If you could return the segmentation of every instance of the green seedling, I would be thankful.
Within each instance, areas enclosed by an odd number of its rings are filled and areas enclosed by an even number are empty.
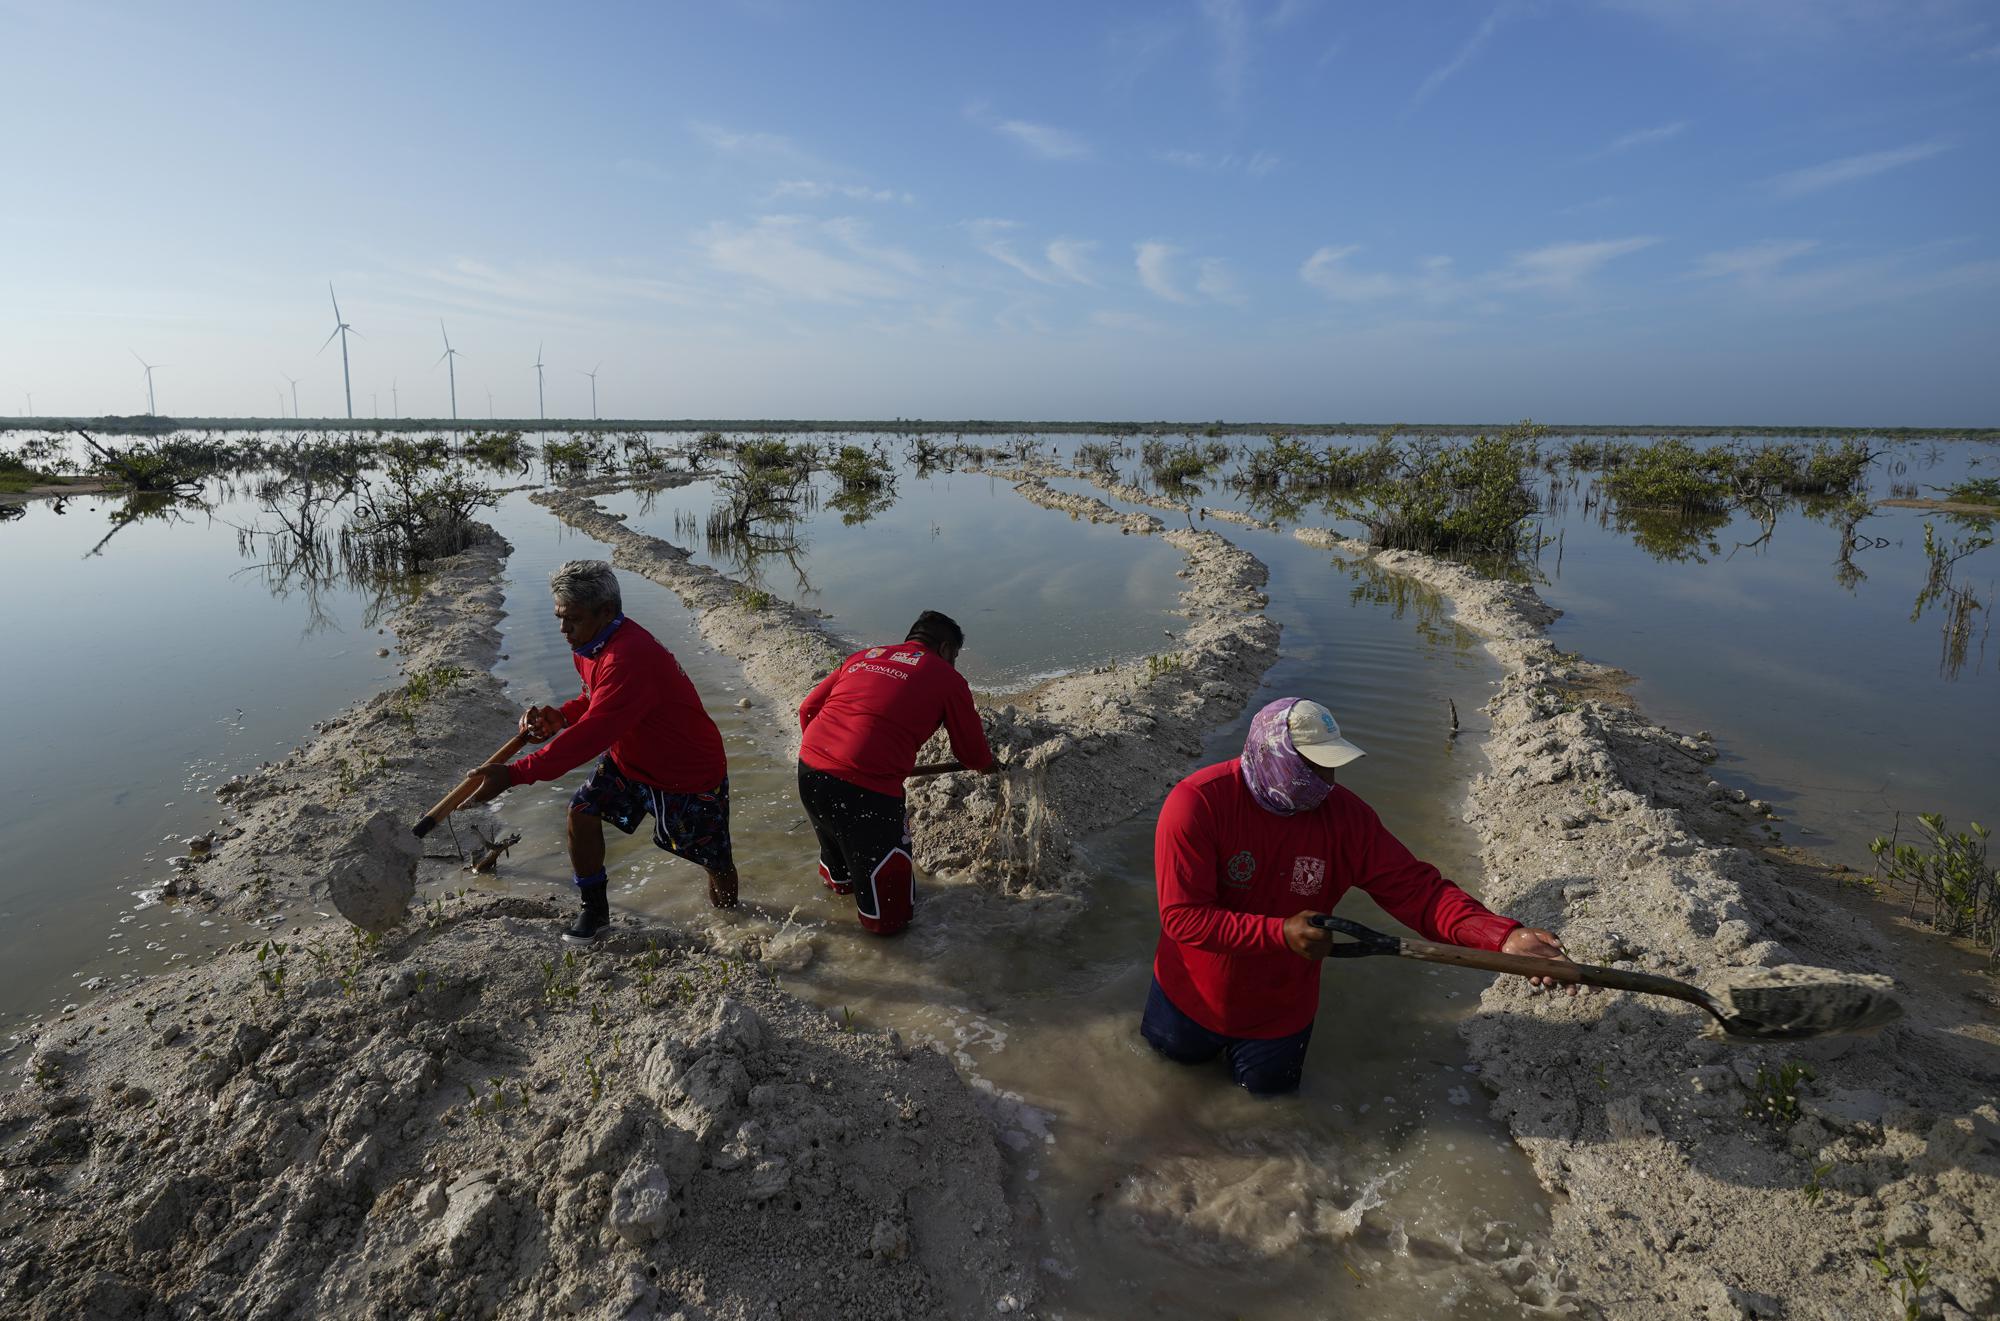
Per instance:
[[[1922,1294],[1932,1283],[1928,1259],[1914,1254],[1903,1254],[1899,1262],[1891,1260],[1886,1242],[1878,1235],[1869,1265],[1894,1295],[1903,1312],[1905,1321],[1919,1321],[1923,1314]]]
[[[1802,1195],[1809,1206],[1818,1206],[1826,1191],[1824,1181],[1825,1177],[1832,1172],[1835,1167],[1833,1161],[1815,1165],[1810,1176],[1802,1191]]]
[[[1816,1076],[1810,1067],[1794,1062],[1785,1062],[1775,1072],[1763,1065],[1759,1066],[1749,1089],[1750,1100],[1745,1109],[1745,1116],[1759,1119],[1774,1128],[1787,1128],[1801,1117],[1798,1089],[1802,1082],[1813,1080]]]

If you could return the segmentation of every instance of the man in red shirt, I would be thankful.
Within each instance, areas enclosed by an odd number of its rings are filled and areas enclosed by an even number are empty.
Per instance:
[[[623,616],[620,589],[608,562],[570,560],[550,578],[557,623],[571,645],[583,692],[559,707],[532,707],[521,716],[520,729],[548,745],[503,766],[477,767],[485,782],[472,801],[486,801],[510,787],[554,780],[600,755],[603,760],[570,801],[567,842],[582,910],[564,939],[587,944],[609,923],[603,820],[630,835],[649,812],[654,816],[654,844],[707,870],[709,902],[720,909],[737,905],[738,883],[729,831],[726,761],[721,736],[675,656],[642,627]]]
[[[937,611],[924,611],[901,644],[870,647],[848,656],[811,691],[798,708],[803,733],[798,772],[801,799],[819,839],[821,881],[837,894],[853,894],[862,927],[875,934],[891,935],[909,925],[914,904],[914,877],[902,782],[915,770],[917,753],[940,725],[946,728],[959,769],[989,772],[995,763],[968,685],[954,667],[965,638],[957,623]]]
[[[1318,703],[1285,697],[1268,704],[1254,716],[1242,757],[1203,768],[1181,781],[1165,800],[1156,828],[1155,861],[1161,928],[1141,1034],[1162,1055],[1182,1063],[1203,1063],[1225,1054],[1236,1082],[1256,1095],[1275,1095],[1296,1090],[1319,1002],[1320,968],[1333,939],[1310,920],[1333,909],[1345,891],[1359,886],[1399,920],[1430,940],[1541,957],[1565,957],[1556,936],[1495,914],[1406,849],[1358,796],[1336,784],[1336,768],[1364,754],[1341,736],[1332,714]]]

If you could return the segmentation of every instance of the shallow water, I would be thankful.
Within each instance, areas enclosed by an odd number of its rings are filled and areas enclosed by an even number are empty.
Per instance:
[[[1256,1103],[1211,1071],[1157,1061],[1135,1033],[1157,927],[1150,864],[1152,810],[1087,844],[1092,904],[1071,923],[1044,929],[964,889],[926,888],[915,928],[892,942],[861,936],[846,902],[818,886],[812,841],[766,712],[735,710],[741,671],[702,645],[691,618],[665,590],[625,573],[626,608],[678,653],[722,729],[730,752],[733,828],[747,909],[720,918],[706,909],[700,872],[636,839],[613,838],[609,852],[616,905],[730,932],[795,917],[819,950],[814,964],[785,984],[872,1027],[940,1043],[992,1100],[1039,1223],[1032,1227],[1060,1313],[1075,1317],[1325,1316],[1331,1308],[1401,1316],[1512,1316],[1523,1307],[1485,1263],[1510,1255],[1546,1225],[1545,1199],[1469,1073],[1453,1027],[1479,980],[1386,960],[1328,966],[1323,1011],[1299,1100]],[[1260,698],[1307,691],[1353,714],[1347,728],[1371,753],[1350,779],[1406,840],[1454,874],[1472,879],[1474,842],[1456,817],[1471,750],[1448,740],[1443,696],[1475,706],[1495,675],[1481,652],[1421,593],[1383,609],[1381,585],[1287,539],[1258,538],[1252,550],[1273,556],[1272,613],[1286,622],[1285,650]],[[523,703],[569,695],[576,685],[566,646],[535,608],[553,564],[596,548],[517,497],[497,520],[512,542],[504,674]],[[493,884],[568,895],[559,835],[572,776],[522,802],[500,801],[499,816],[528,837]],[[1179,553],[1156,537],[1126,538],[1135,556],[1179,567]],[[1025,533],[1068,524],[1065,515],[1029,506],[1002,488],[1026,512]],[[1249,713],[1209,741],[1212,760],[1232,754]],[[822,605],[841,619],[862,616],[868,604],[828,592]],[[1358,895],[1349,909],[1378,924],[1390,921]]]
[[[1009,483],[974,474],[938,472],[924,477],[905,471],[897,479],[893,504],[859,523],[822,495],[786,552],[751,556],[732,544],[711,545],[701,529],[718,496],[712,480],[656,492],[612,494],[598,500],[607,510],[627,515],[630,526],[692,550],[695,559],[796,604],[829,612],[833,629],[858,643],[901,639],[920,609],[938,608],[958,620],[969,636],[963,667],[970,682],[987,689],[1019,689],[1054,673],[1154,652],[1179,589],[1173,557],[1151,554],[1115,527],[1048,515],[1014,496]]]
[[[1641,544],[1591,492],[1591,479],[1542,473],[1537,480],[1545,511],[1538,520],[1549,538],[1530,575],[1542,597],[1565,612],[1548,633],[1558,646],[1633,673],[1632,693],[1650,717],[1677,729],[1717,734],[1716,778],[1773,804],[1784,819],[1783,837],[1866,871],[1868,841],[1923,812],[1940,811],[1957,827],[1999,816],[2000,746],[1989,734],[2000,727],[2000,638],[1992,635],[1992,611],[2000,608],[2000,547],[1974,551],[1956,569],[1987,601],[1961,666],[1948,664],[1936,609],[1912,621],[1912,606],[1926,579],[1925,525],[1962,542],[1977,530],[1936,511],[1880,507],[1856,528],[1867,541],[1849,556],[1858,578],[1840,573],[1840,528],[1804,503],[1784,508],[1770,531],[1742,513],[1668,548]],[[1969,475],[2000,475],[2000,444],[1872,440],[1883,453],[1866,478],[1873,498],[1910,485],[1929,498]],[[1211,507],[1249,508],[1249,502],[1222,482],[1208,482],[1192,498]],[[1320,510],[1299,518],[1358,536],[1363,529]],[[1234,537],[1241,530],[1217,521],[1216,529]]]
[[[375,595],[335,583],[311,596],[272,582],[239,553],[233,526],[255,519],[254,500],[225,496],[210,515],[194,509],[117,523],[128,503],[120,495],[30,502],[21,517],[0,526],[0,610],[11,623],[0,631],[0,660],[11,702],[6,756],[0,764],[0,942],[0,1023],[82,998],[81,981],[186,957],[234,938],[227,924],[144,903],[137,894],[164,882],[183,839],[215,823],[214,785],[291,749],[312,724],[395,680],[395,661],[373,653],[395,641],[371,623]]]

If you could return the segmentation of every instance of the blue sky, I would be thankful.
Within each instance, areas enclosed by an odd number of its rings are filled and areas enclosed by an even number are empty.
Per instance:
[[[534,415],[536,346],[543,343],[550,415],[588,415],[592,366],[605,416],[1153,418],[1356,421],[1537,419],[1580,422],[2000,425],[2000,6],[1963,0],[1452,0],[1379,6],[1351,0],[1214,0],[1153,4],[816,4],[775,0],[622,6],[156,5],[0,0],[0,121],[0,412],[143,412],[141,356],[154,363],[160,412],[271,415],[293,375],[307,416],[343,412],[328,281],[350,323],[356,415],[448,411],[439,318],[459,350],[460,415]]]

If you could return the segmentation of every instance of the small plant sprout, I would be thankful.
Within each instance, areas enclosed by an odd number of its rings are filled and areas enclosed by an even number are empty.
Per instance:
[[[1915,1254],[1902,1254],[1900,1261],[1892,1261],[1885,1241],[1878,1235],[1869,1265],[1892,1293],[1902,1310],[1904,1321],[1920,1321],[1924,1314],[1922,1294],[1932,1284],[1928,1259]]]
[[[286,971],[285,958],[288,948],[285,944],[268,940],[257,950],[258,976],[265,986],[281,1004],[284,1000]]]
[[[1823,1180],[1835,1169],[1834,1162],[1825,1162],[1814,1166],[1809,1179],[1802,1190],[1803,1197],[1809,1206],[1817,1206],[1822,1199],[1826,1190]]]
[[[1746,1117],[1759,1119],[1774,1128],[1787,1128],[1801,1117],[1798,1089],[1802,1082],[1811,1081],[1816,1076],[1810,1067],[1794,1062],[1786,1062],[1774,1071],[1761,1063],[1749,1088],[1749,1101],[1745,1109]]]
[[[590,1085],[592,1103],[598,1102],[602,1095],[602,1074],[591,1054],[586,1052],[583,1057],[583,1066]]]

